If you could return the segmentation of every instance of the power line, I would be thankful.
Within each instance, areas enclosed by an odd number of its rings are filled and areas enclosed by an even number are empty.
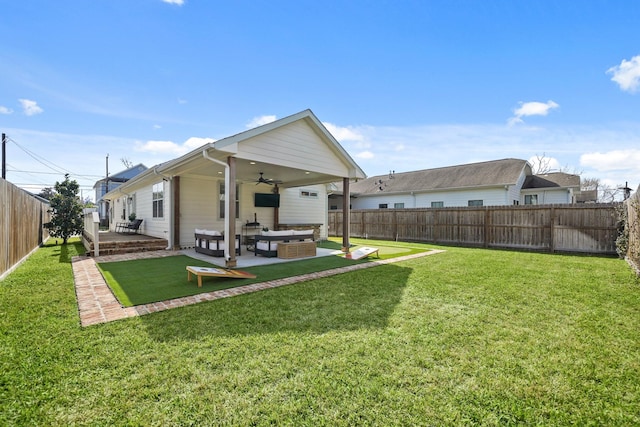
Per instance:
[[[51,172],[31,171],[26,171],[15,169],[8,169],[13,172],[24,173],[42,174],[55,175],[60,175],[60,173],[55,172]],[[97,178],[101,178],[104,176],[102,175],[78,175],[70,173],[69,175],[71,176],[88,177]]]
[[[41,156],[26,148],[22,146],[10,137],[6,137],[6,141],[12,142],[25,153],[44,166],[50,169],[59,174],[63,174],[63,175],[67,173],[74,176],[87,179],[93,179],[86,175],[76,174],[65,168],[57,165]]]

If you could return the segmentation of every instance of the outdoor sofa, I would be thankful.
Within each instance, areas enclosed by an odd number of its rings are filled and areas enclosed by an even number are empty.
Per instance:
[[[217,257],[224,257],[225,244],[224,237],[222,233],[216,230],[195,229],[195,252]],[[235,240],[235,249],[237,255],[241,255],[240,242],[240,235],[236,233]]]

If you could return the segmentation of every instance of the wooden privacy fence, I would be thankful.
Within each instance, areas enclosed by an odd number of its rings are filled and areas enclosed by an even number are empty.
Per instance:
[[[389,240],[411,241],[463,246],[493,248],[506,248],[553,252],[579,252],[612,255],[616,254],[617,221],[618,217],[614,204],[591,204],[585,205],[498,206],[492,207],[476,207],[352,210],[350,217],[350,233],[352,237]],[[343,211],[329,211],[329,236],[342,236]]]
[[[627,211],[627,230],[629,234],[627,257],[635,264],[636,269],[640,269],[640,192],[640,186],[637,192],[630,198],[625,201],[625,207]]]
[[[48,204],[41,201],[0,177],[0,278],[48,238],[48,233],[42,225],[49,221]]]

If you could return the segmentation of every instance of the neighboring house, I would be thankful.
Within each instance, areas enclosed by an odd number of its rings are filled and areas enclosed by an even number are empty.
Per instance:
[[[521,190],[521,204],[575,204],[578,200],[580,193],[580,175],[558,172],[527,176]]]
[[[142,232],[147,235],[167,239],[171,248],[194,247],[194,229],[210,229],[224,231],[226,240],[233,235],[243,233],[248,223],[259,222],[261,227],[275,228],[282,224],[315,224],[321,238],[327,237],[328,214],[326,184],[340,180],[348,186],[350,181],[365,179],[366,175],[309,109],[253,129],[207,144],[178,158],[151,168],[106,194],[103,198],[112,204],[111,229],[130,214],[129,206],[135,206],[137,218],[143,219]],[[267,207],[275,193],[279,193],[279,208]],[[235,252],[226,254],[228,266],[235,266]],[[233,199],[236,203],[225,203]]]
[[[109,202],[102,197],[107,193],[115,189],[122,184],[148,169],[145,165],[139,164],[122,171],[111,175],[107,178],[96,181],[93,188],[95,192],[96,207],[99,214],[102,225],[107,225],[109,210]],[[135,211],[135,207],[133,207],[133,211]]]
[[[376,176],[350,184],[351,208],[356,209],[414,208],[434,208],[445,207],[564,203],[575,203],[574,194],[580,190],[580,176],[558,173],[542,175],[533,175],[530,164],[526,160],[514,159],[503,159],[491,161],[416,171]],[[329,209],[342,209],[344,199],[340,183],[333,183],[329,189]]]
[[[597,203],[598,201],[598,193],[597,189],[593,190],[581,190],[579,194],[577,194],[576,201],[576,203]]]

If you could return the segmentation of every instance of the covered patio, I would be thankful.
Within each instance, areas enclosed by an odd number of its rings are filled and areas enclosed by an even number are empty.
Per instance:
[[[146,235],[166,238],[168,249],[188,249],[194,246],[194,230],[200,229],[215,230],[224,236],[224,255],[222,259],[226,267],[243,267],[239,256],[232,249],[235,235],[261,234],[262,229],[276,230],[287,229],[304,224],[312,225],[317,232],[316,239],[328,237],[326,185],[340,180],[347,195],[350,181],[365,178],[365,174],[310,110],[306,110],[299,113],[217,141],[206,144],[176,159],[151,168],[104,196],[113,206],[113,212],[124,218],[133,213],[144,220],[141,231]],[[276,196],[278,201],[275,205],[258,203],[258,196]],[[343,247],[348,247],[349,223],[345,220],[343,232]],[[241,256],[257,260],[263,257],[245,254],[244,248]],[[254,224],[260,227],[247,233],[246,227]],[[347,213],[350,207],[347,203],[342,209]]]

